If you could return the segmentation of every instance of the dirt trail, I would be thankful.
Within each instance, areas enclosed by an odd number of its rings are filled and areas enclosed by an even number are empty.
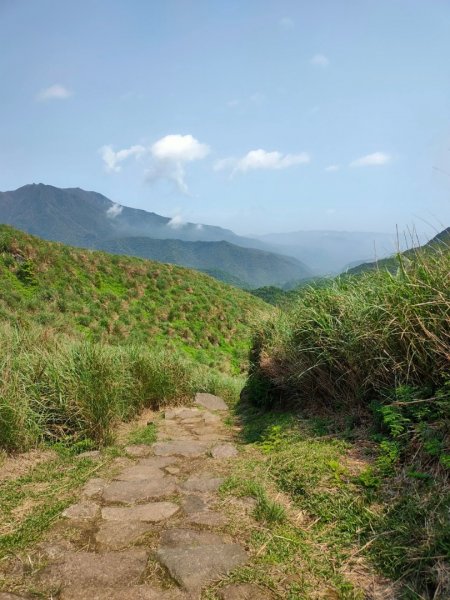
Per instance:
[[[226,516],[215,508],[218,490],[237,452],[232,442],[233,432],[223,424],[223,418],[227,413],[227,406],[220,398],[207,394],[197,394],[194,407],[181,407],[167,410],[159,428],[158,441],[152,445],[135,445],[126,448],[128,458],[116,458],[117,472],[111,481],[95,477],[87,482],[80,494],[79,502],[67,508],[46,539],[39,547],[40,559],[33,558],[33,564],[39,563],[30,576],[30,587],[41,593],[43,598],[63,600],[171,600],[200,598],[202,588],[222,578],[234,568],[247,563],[247,551],[222,531],[227,521]],[[223,586],[218,594],[225,600],[235,600],[260,597],[260,589],[248,584]],[[27,597],[0,592],[0,600],[12,600]]]

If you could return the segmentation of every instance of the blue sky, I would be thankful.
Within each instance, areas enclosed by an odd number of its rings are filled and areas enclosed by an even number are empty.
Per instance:
[[[421,231],[450,226],[450,2],[443,0],[351,0],[285,1],[185,0],[0,0],[2,51],[0,55],[0,190],[8,190],[33,182],[96,190],[118,202],[176,218],[220,225],[245,233],[322,229],[387,231],[414,225]]]

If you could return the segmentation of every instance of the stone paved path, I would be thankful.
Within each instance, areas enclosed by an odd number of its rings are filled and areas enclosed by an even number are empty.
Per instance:
[[[223,532],[227,517],[213,508],[218,488],[224,479],[216,473],[226,474],[228,461],[236,455],[237,451],[231,440],[232,432],[223,425],[223,417],[228,407],[220,398],[207,394],[197,394],[194,407],[180,407],[167,410],[159,430],[157,442],[151,446],[131,446],[126,449],[129,458],[115,459],[119,467],[113,481],[95,478],[87,482],[82,491],[78,502],[65,510],[63,522],[55,527],[54,543],[43,544],[42,549],[47,565],[36,574],[36,587],[44,591],[45,597],[66,600],[170,600],[199,598],[204,587],[222,577],[236,567],[245,564],[248,559],[246,550]],[[224,587],[221,592],[223,598],[251,598],[251,585]],[[0,600],[11,600],[19,596],[0,593]]]

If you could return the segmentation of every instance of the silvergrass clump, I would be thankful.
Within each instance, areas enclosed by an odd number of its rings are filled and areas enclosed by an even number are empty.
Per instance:
[[[254,395],[263,400],[266,393],[273,397],[281,395],[302,405],[321,402],[330,405],[354,404],[359,400],[367,402],[386,390],[405,385],[431,388],[432,392],[442,386],[449,377],[450,369],[450,253],[446,247],[433,252],[417,254],[415,261],[399,259],[400,265],[396,274],[381,270],[350,277],[338,278],[325,287],[311,287],[302,291],[290,309],[279,314],[265,325],[255,343],[249,386]]]
[[[230,401],[235,401],[240,393],[239,382],[199,364],[177,351],[151,350],[145,345],[115,346],[92,342],[81,342],[36,326],[31,326],[21,332],[9,325],[0,323],[0,336],[3,342],[0,348],[0,364],[2,368],[2,379],[0,385],[0,447],[10,450],[22,450],[43,442],[52,443],[61,441],[76,443],[83,439],[90,439],[97,445],[105,445],[111,441],[114,427],[120,420],[130,419],[145,407],[158,408],[171,401],[191,398],[197,391],[220,393]]]

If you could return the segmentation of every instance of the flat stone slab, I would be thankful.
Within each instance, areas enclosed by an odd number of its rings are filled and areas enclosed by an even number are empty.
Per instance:
[[[197,408],[179,407],[165,411],[164,415],[167,420],[175,419],[180,418],[178,419],[183,419],[201,416],[201,411]]]
[[[271,592],[254,584],[246,583],[242,584],[234,584],[228,585],[221,589],[217,593],[220,599],[221,600],[273,600],[274,596]]]
[[[153,528],[152,524],[141,521],[108,521],[101,524],[95,536],[96,541],[103,549],[116,550],[123,549],[139,540],[142,536]]]
[[[176,581],[185,589],[190,592],[198,592],[206,583],[226,574],[231,570],[247,561],[247,554],[240,545],[233,543],[224,543],[220,537],[209,533],[195,532],[187,530],[171,530],[164,532],[162,539],[162,544],[156,552],[157,559],[169,572],[172,578]]]
[[[205,455],[210,446],[210,443],[193,440],[175,440],[171,441],[154,443],[154,453],[158,456],[173,456],[194,457],[198,457]]]
[[[147,552],[142,549],[133,549],[121,552],[109,552],[102,554],[87,552],[71,552],[66,554],[64,563],[49,566],[43,573],[42,578],[47,584],[65,586],[108,586],[123,585],[124,580],[131,585],[138,582],[147,565]]]
[[[224,443],[226,444],[221,444],[214,447],[211,451],[211,456],[216,459],[232,458],[238,455],[237,448],[233,444],[229,443]]]
[[[223,482],[225,480],[222,478],[208,477],[191,477],[181,484],[181,488],[184,490],[194,492],[212,492],[217,490]]]
[[[125,451],[128,455],[136,458],[140,458],[145,457],[150,455],[151,451],[151,446],[143,444],[135,444],[137,445],[132,445],[125,447]]]
[[[198,512],[208,509],[207,503],[200,497],[195,495],[188,495],[182,502],[182,510],[187,514],[199,513]]]
[[[4,592],[0,592],[0,600],[26,600],[26,597],[17,595],[15,594]]]
[[[164,468],[167,466],[175,464],[178,462],[178,458],[170,456],[167,457],[163,456],[152,456],[147,458],[144,458],[138,461],[138,465],[146,466],[150,467],[159,468]]]
[[[94,478],[89,480],[82,489],[82,495],[89,498],[92,498],[101,494],[103,490],[108,483],[106,480],[99,478]]]
[[[181,591],[177,590],[163,590],[147,585],[138,585],[130,587],[82,587],[74,586],[63,590],[60,596],[60,600],[177,600],[185,597]]]
[[[159,479],[165,476],[164,472],[160,469],[156,467],[144,465],[140,464],[129,467],[117,475],[114,479],[121,481],[143,481],[148,480]]]
[[[165,497],[174,493],[177,488],[173,479],[168,477],[159,477],[161,478],[145,481],[115,481],[105,488],[102,495],[104,501],[108,503],[113,503],[132,504],[136,502],[143,502],[154,499]]]
[[[102,518],[106,521],[110,521],[127,522],[131,521],[152,522],[158,522],[167,519],[179,511],[179,506],[170,502],[154,502],[127,508],[123,507],[104,507],[102,510]]]
[[[99,460],[101,457],[101,452],[97,450],[94,450],[90,451],[86,451],[81,453],[77,455],[77,459],[82,459]]]
[[[218,512],[210,510],[204,510],[197,513],[190,514],[187,520],[188,523],[207,527],[218,527],[222,526],[226,524],[227,520],[224,515]]]
[[[99,515],[100,511],[100,506],[90,501],[84,501],[79,503],[72,505],[63,511],[62,516],[68,519],[76,521],[87,521],[95,519]]]
[[[208,393],[197,393],[195,397],[195,403],[209,410],[226,411],[229,409],[227,405],[222,398]]]

